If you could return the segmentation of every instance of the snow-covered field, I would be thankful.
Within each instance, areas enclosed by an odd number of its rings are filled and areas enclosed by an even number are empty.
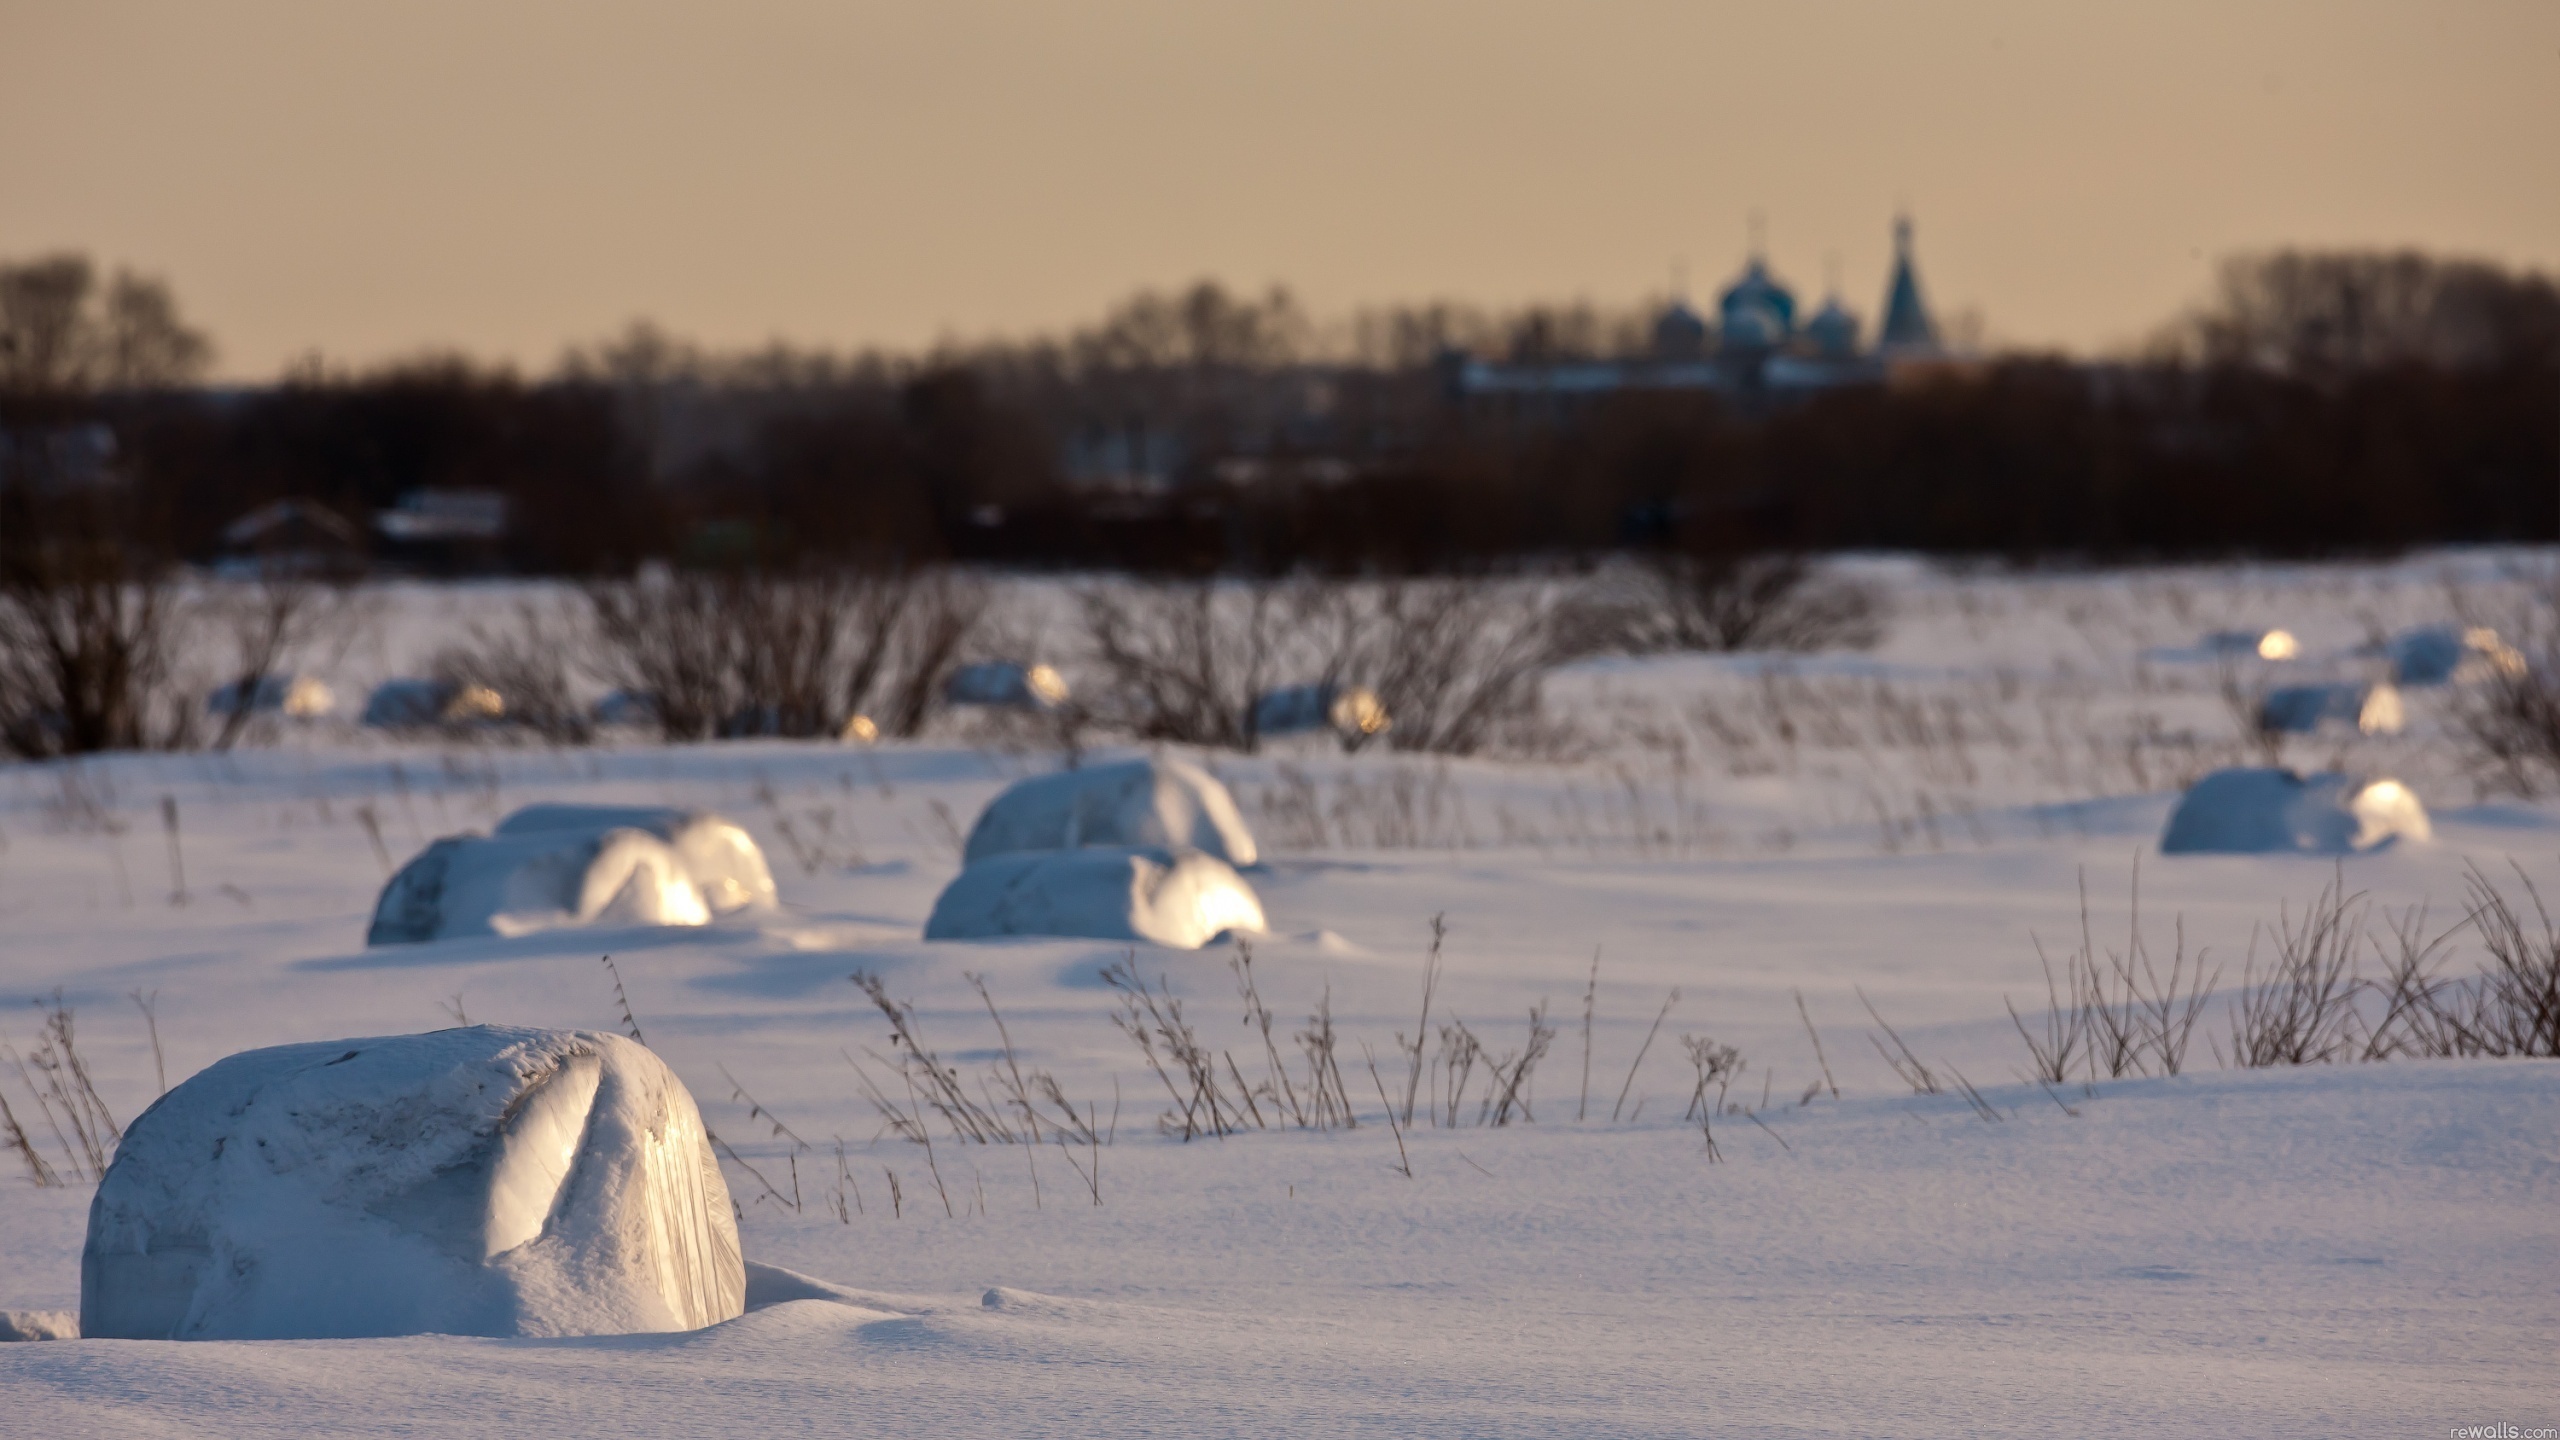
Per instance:
[[[2332,883],[2458,920],[2466,861],[2560,883],[2560,806],[2489,795],[2444,735],[2442,692],[2411,691],[2408,735],[2290,740],[2285,760],[2398,775],[2427,801],[2437,839],[2356,858],[2159,856],[2155,841],[2181,783],[2252,757],[2212,663],[2179,653],[2208,629],[2283,624],[2303,639],[2302,675],[2356,674],[2361,641],[2495,599],[2507,556],[2438,556],[2394,564],[2017,579],[1872,565],[1897,602],[1887,643],[1867,655],[1592,663],[1550,683],[1559,731],[1538,754],[1443,761],[1378,752],[1209,756],[1261,839],[1270,930],[1251,962],[1282,1055],[1323,1003],[1358,1127],[1182,1140],[1159,1130],[1168,1092],[1113,1021],[1121,946],[1083,941],[925,942],[917,937],[980,806],[1057,757],[950,729],[914,745],[427,746],[322,725],[225,756],[145,756],[0,771],[0,1034],[23,1053],[58,988],[104,1098],[128,1120],[159,1088],[138,992],[152,999],[170,1081],[244,1048],[481,1022],[620,1030],[622,1003],[749,1165],[728,1166],[749,1260],[808,1278],[759,1271],[745,1318],[696,1333],[600,1339],[0,1344],[0,1434],[976,1435],[2419,1434],[2560,1421],[2560,1062],[2512,1060],[2222,1069],[2230,1017],[2216,998],[2182,1076],[2039,1087],[2009,1012],[2044,1008],[2037,939],[2057,958],[2081,943],[2083,875],[2097,944],[2123,948],[2136,858],[2149,948],[2205,948],[2233,991],[2253,937]],[[773,862],[784,908],[693,930],[580,930],[369,949],[361,942],[388,863],[540,800],[708,805],[754,831]],[[1103,1147],[913,1144],[889,1136],[856,1068],[894,1086],[883,1020],[847,976],[876,973],[972,1086],[1005,1058],[980,978],[1024,1070],[1044,1070],[1112,1136]],[[1430,1026],[1462,1020],[1497,1062],[1520,1049],[1539,1005],[1556,1032],[1513,1124],[1478,1125],[1483,1069],[1457,1113],[1395,1132],[1435,915],[1448,926]],[[0,1309],[75,1309],[88,1185],[27,1186],[0,1155]],[[327,678],[358,694],[519,591],[403,589]],[[1247,1086],[1269,1071],[1225,952],[1138,949],[1136,973],[1165,983]],[[1682,1113],[1695,1080],[1684,1036],[1732,1044],[1745,1060],[1709,1143]],[[1880,1055],[1869,1005],[1927,1065],[1981,1093],[1914,1094]]]

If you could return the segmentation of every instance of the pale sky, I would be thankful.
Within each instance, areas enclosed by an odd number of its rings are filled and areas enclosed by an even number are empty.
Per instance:
[[[357,364],[444,347],[543,369],[562,349],[644,316],[713,345],[903,346],[1072,325],[1141,285],[1289,283],[1319,313],[1440,296],[1490,305],[1579,297],[1616,305],[1663,292],[1679,262],[1703,299],[1739,264],[1752,211],[1765,213],[1772,264],[1812,300],[1836,255],[1849,304],[1874,323],[1897,205],[1916,215],[1924,281],[1941,312],[1977,310],[1997,340],[2091,351],[2126,345],[2203,293],[2216,258],[2267,245],[2409,245],[2560,270],[2560,4],[2550,0],[1933,0],[1929,3],[1433,0],[704,0],[435,0],[0,0],[0,259],[71,247],[166,278],[220,347],[224,376],[265,379],[301,353]]]

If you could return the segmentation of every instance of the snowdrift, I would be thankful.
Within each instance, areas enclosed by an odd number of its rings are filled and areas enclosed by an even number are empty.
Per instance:
[[[495,827],[496,836],[575,833],[597,835],[622,828],[644,831],[669,844],[712,914],[727,914],[741,909],[770,907],[776,902],[775,886],[765,857],[752,837],[738,825],[715,814],[669,807],[538,804],[517,811]]]
[[[2424,841],[2432,836],[2428,819],[2416,796],[2395,779],[2361,781],[2333,771],[2304,777],[2286,768],[2233,768],[2211,773],[2193,784],[2174,811],[2160,841],[2162,853],[2284,853],[2347,854],[2373,850],[2400,839]]]
[[[1258,896],[1229,863],[1201,851],[1152,848],[1086,848],[1001,854],[971,863],[939,896],[923,933],[926,940],[1051,936],[1151,942],[1171,947],[1197,949],[1232,931],[1260,933],[1267,927]]]
[[[2281,687],[2268,692],[2260,707],[2259,723],[2265,730],[2288,733],[2314,733],[2328,722],[2337,722],[2367,735],[2397,735],[2405,727],[2405,708],[2398,690],[2387,684],[2338,683]]]
[[[170,1091],[132,1124],[93,1199],[81,1265],[80,1334],[92,1338],[167,1339],[319,1338],[421,1334],[551,1336],[697,1329],[742,1314],[745,1277],[730,1200],[690,1093],[650,1050],[614,1034],[478,1026],[426,1034],[275,1047],[229,1056]]]
[[[998,854],[1086,847],[1194,849],[1238,868],[1256,864],[1259,851],[1228,790],[1215,777],[1187,761],[1158,757],[1074,769],[1018,782],[992,800],[974,824],[965,844],[964,863],[971,866]]]

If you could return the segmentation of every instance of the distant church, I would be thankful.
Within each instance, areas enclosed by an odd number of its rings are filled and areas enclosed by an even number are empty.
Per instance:
[[[1917,278],[1911,221],[1905,216],[1894,223],[1895,257],[1876,345],[1862,348],[1860,319],[1834,295],[1799,325],[1796,296],[1772,274],[1756,246],[1742,273],[1719,295],[1714,327],[1676,296],[1654,321],[1649,353],[1632,358],[1498,363],[1459,353],[1444,357],[1442,370],[1453,400],[1500,409],[1563,410],[1613,393],[1650,390],[1707,390],[1748,402],[1776,402],[1846,386],[1881,384],[1895,364],[1938,359],[1944,354]]]

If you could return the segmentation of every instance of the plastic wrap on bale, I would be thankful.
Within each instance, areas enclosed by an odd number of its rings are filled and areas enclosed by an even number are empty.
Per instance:
[[[284,1046],[232,1055],[175,1087],[132,1124],[93,1198],[81,1268],[80,1333],[95,1339],[246,1339],[406,1335],[548,1336],[691,1330],[742,1314],[745,1276],[730,1199],[690,1092],[651,1050],[615,1034],[478,1026],[423,1034]]]

